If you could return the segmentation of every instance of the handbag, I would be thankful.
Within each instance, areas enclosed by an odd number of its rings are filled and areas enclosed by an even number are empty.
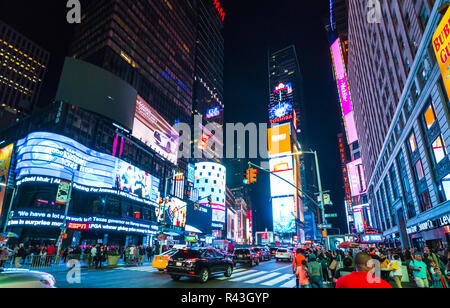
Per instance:
[[[338,264],[336,260],[333,260],[330,265],[329,268],[331,270],[335,270]]]

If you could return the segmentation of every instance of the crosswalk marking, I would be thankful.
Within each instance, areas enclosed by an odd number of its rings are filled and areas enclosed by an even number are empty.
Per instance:
[[[261,277],[247,281],[244,282],[247,283],[252,284],[261,282],[267,280],[276,276],[280,275],[281,274],[277,272],[273,272]]]
[[[242,268],[235,268],[233,271],[233,273],[236,273],[241,272],[246,270],[248,269]]]
[[[281,288],[292,288],[296,286],[296,278],[293,279],[286,283],[281,286]]]
[[[232,274],[232,278],[234,278],[238,276],[242,276],[243,275],[253,273],[257,271],[255,270],[245,270],[240,272],[239,272],[235,274],[235,273]]]
[[[247,275],[243,275],[240,277],[237,278],[233,278],[229,281],[235,282],[240,281],[251,278],[258,276],[263,275],[267,272],[264,271],[260,271],[252,274]]]
[[[270,286],[274,286],[274,285],[279,283],[288,279],[291,279],[293,275],[291,274],[285,274],[277,278],[266,282],[261,285]]]
[[[145,266],[147,267],[125,267],[117,268],[116,270],[133,271],[150,272],[156,272],[159,270],[150,266]]]

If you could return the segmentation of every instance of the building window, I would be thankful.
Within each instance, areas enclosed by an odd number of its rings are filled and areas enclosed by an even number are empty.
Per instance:
[[[421,161],[422,160],[418,160],[416,164],[415,165],[415,170],[416,180],[419,181],[423,179],[424,178],[424,174],[423,167]]]
[[[438,192],[439,198],[441,203],[446,201],[450,200],[450,174],[449,174],[438,182]]]
[[[423,212],[430,210],[432,207],[429,195],[428,190],[427,190],[423,192],[418,196],[419,205],[420,207],[420,211]]]
[[[436,115],[433,104],[431,103],[427,109],[424,114],[424,117],[425,123],[428,129],[430,129],[436,121]]]
[[[442,136],[439,136],[432,144],[432,151],[434,159],[435,164],[437,164],[443,160],[446,156],[446,149]]]
[[[400,195],[399,192],[398,185],[395,172],[395,167],[393,164],[389,171],[390,179],[390,180],[392,184],[394,198],[395,200],[399,199]]]
[[[415,135],[416,134],[412,133],[409,139],[409,145],[411,153],[414,153],[417,149],[417,145]]]

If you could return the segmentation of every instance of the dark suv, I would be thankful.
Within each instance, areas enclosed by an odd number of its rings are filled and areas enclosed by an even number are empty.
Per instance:
[[[233,260],[235,264],[247,264],[251,266],[259,265],[260,259],[258,254],[251,249],[245,248],[241,248],[243,249],[235,249],[233,256]]]
[[[211,276],[218,274],[223,274],[227,277],[231,277],[234,268],[232,259],[223,254],[219,251],[211,248],[189,248],[180,250],[171,257],[167,267],[167,273],[171,276],[173,280],[178,281],[182,277],[192,277],[197,278],[200,282],[205,283],[208,281]]]

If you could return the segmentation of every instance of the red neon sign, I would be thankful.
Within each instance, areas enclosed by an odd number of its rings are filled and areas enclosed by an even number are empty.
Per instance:
[[[73,223],[69,222],[67,225],[67,228],[71,230],[79,230],[81,231],[86,230],[90,230],[90,223]]]
[[[221,6],[220,2],[218,0],[214,0],[214,4],[219,14],[221,19],[223,20],[221,21],[224,21],[225,15],[225,13],[222,7]]]

